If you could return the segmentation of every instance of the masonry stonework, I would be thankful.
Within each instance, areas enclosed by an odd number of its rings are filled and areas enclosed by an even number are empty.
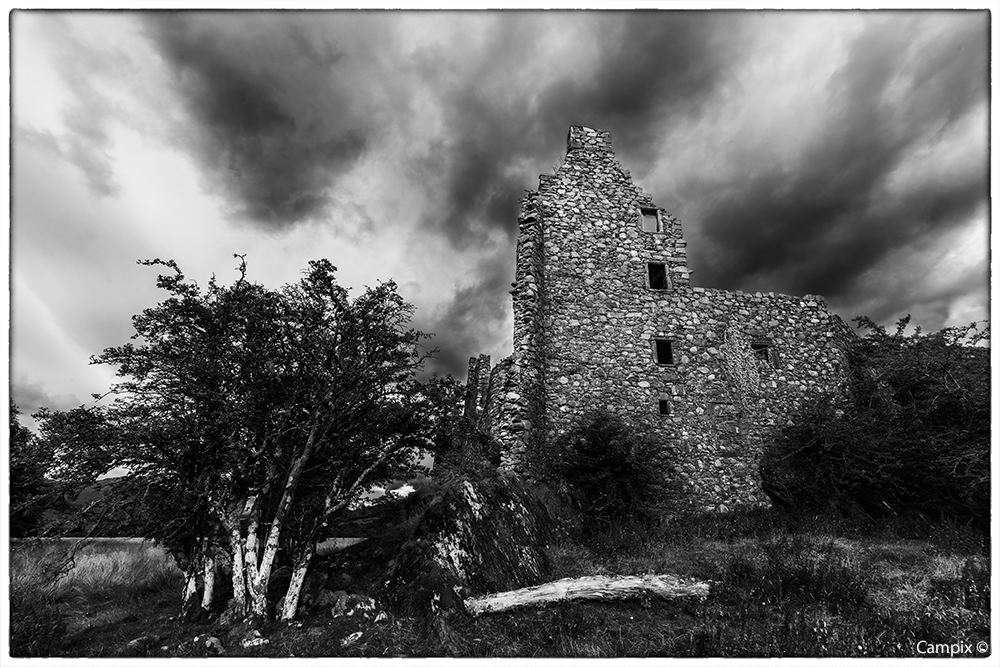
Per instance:
[[[662,435],[664,447],[669,448],[691,509],[725,511],[733,507],[769,503],[761,489],[758,468],[759,456],[775,428],[783,425],[805,397],[819,392],[840,397],[846,387],[846,347],[854,333],[839,317],[828,312],[822,297],[733,292],[691,286],[681,222],[654,203],[653,198],[634,185],[613,154],[609,133],[575,125],[569,131],[566,160],[552,175],[540,175],[538,191],[529,192],[521,202],[513,296],[514,318],[513,354],[492,369],[486,355],[470,360],[466,415],[477,417],[501,444],[501,467],[529,475],[544,463],[548,442],[593,408],[606,408],[635,423],[643,423]]]

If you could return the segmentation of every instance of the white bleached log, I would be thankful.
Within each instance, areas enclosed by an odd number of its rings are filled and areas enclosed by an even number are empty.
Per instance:
[[[642,575],[638,576],[593,576],[578,578],[567,578],[536,586],[508,591],[482,597],[470,598],[465,601],[466,610],[473,616],[489,613],[500,612],[515,608],[566,600],[620,600],[647,596],[665,599],[685,597],[705,598],[709,592],[709,583],[667,575]]]

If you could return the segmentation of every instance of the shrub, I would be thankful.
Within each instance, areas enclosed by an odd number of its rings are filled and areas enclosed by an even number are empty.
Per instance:
[[[585,533],[593,535],[611,525],[621,526],[634,521],[644,522],[661,516],[676,496],[670,468],[670,461],[662,441],[651,431],[629,423],[604,409],[585,415],[578,424],[553,442],[554,461],[551,470],[557,484],[567,489],[572,502],[584,521]]]
[[[499,443],[474,420],[459,416],[443,422],[436,427],[434,439],[434,474],[439,477],[474,478],[488,478],[496,473],[499,462]]]
[[[815,509],[835,505],[845,512],[861,511],[870,516],[898,516],[916,512],[933,520],[950,516],[973,521],[985,529],[989,524],[989,463],[990,393],[988,349],[975,346],[990,335],[973,324],[930,334],[903,335],[910,318],[901,319],[893,335],[864,317],[859,324],[870,332],[851,349],[850,401],[842,405],[832,405],[826,396],[807,401],[762,457],[761,474],[765,489],[775,502],[792,507]]]

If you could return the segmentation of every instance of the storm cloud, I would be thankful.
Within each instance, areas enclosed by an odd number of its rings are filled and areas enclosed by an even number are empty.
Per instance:
[[[133,35],[104,49],[78,35],[84,13],[54,13],[47,43],[67,93],[58,122],[36,123],[14,107],[15,143],[41,155],[41,137],[52,137],[53,155],[76,165],[92,191],[106,198],[129,196],[115,125],[120,121],[189,161],[197,186],[212,198],[226,223],[200,216],[195,224],[231,255],[261,235],[274,265],[326,255],[358,283],[395,277],[418,307],[415,324],[434,335],[439,354],[431,369],[464,377],[468,357],[487,352],[497,360],[511,349],[511,300],[519,199],[563,160],[568,125],[583,124],[611,131],[617,158],[656,203],[682,219],[695,285],[725,289],[823,295],[843,318],[866,314],[882,322],[910,312],[927,330],[988,312],[989,166],[989,12],[941,11],[529,11],[469,12],[340,11],[252,12],[164,11],[117,14],[114,33]],[[14,219],[14,243],[40,243],[21,220]],[[14,54],[26,48],[14,21]],[[163,175],[149,172],[143,182],[154,183]]]
[[[742,181],[731,185],[703,209],[702,231],[709,244],[694,255],[702,271],[701,279],[709,284],[736,288],[758,286],[757,275],[779,276],[774,289],[796,293],[816,293],[837,297],[850,288],[855,277],[884,258],[903,239],[918,239],[964,222],[988,200],[988,155],[984,141],[966,156],[973,167],[959,174],[942,174],[901,196],[887,188],[894,172],[929,143],[941,138],[977,111],[983,112],[983,92],[988,73],[985,50],[968,47],[985,42],[987,35],[982,15],[964,14],[930,45],[912,41],[912,35],[925,33],[940,15],[886,16],[865,27],[850,44],[847,60],[822,88],[802,92],[816,96],[823,111],[823,131],[810,143],[798,146],[792,164],[747,162]],[[986,120],[983,114],[976,130],[986,136]]]
[[[157,46],[190,113],[197,131],[179,138],[195,156],[212,184],[232,202],[234,216],[276,229],[315,218],[325,212],[335,180],[364,154],[373,123],[355,98],[364,96],[363,89],[351,90],[338,73],[349,66],[334,41],[304,27],[304,19],[273,21],[259,14],[167,13],[148,14],[145,21],[149,36]]]
[[[562,159],[568,125],[583,123],[613,130],[615,145],[629,155],[632,168],[642,168],[654,158],[650,139],[670,116],[696,113],[745,40],[735,23],[736,15],[725,13],[604,12],[600,13],[551,12],[503,14],[471,53],[465,51],[458,73],[440,66],[447,60],[444,46],[417,53],[416,64],[424,87],[439,97],[448,133],[424,168],[444,174],[441,191],[446,210],[426,219],[424,223],[447,234],[458,247],[476,238],[477,230],[499,229],[514,239],[518,202],[526,189],[536,185],[539,172],[547,172]],[[545,49],[558,39],[557,52],[566,52],[558,59]],[[583,55],[574,52],[586,44]]]
[[[513,262],[501,253],[495,253],[485,266],[480,267],[472,283],[458,288],[452,298],[430,313],[424,326],[427,330],[437,332],[432,343],[438,350],[429,368],[443,374],[449,373],[457,377],[463,377],[468,364],[469,357],[501,348],[506,338],[510,338],[513,319],[509,292],[514,271]],[[493,354],[492,363],[500,360]]]

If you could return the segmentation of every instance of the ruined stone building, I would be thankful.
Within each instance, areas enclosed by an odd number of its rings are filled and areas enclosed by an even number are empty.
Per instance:
[[[529,473],[553,438],[590,410],[605,407],[633,423],[646,423],[662,436],[693,509],[716,510],[768,502],[759,482],[758,461],[772,431],[786,422],[792,410],[811,392],[841,393],[846,382],[845,344],[853,333],[840,318],[829,313],[821,296],[734,292],[691,286],[681,223],[635,185],[614,156],[609,132],[573,125],[568,133],[566,161],[521,200],[513,298],[514,317],[513,354],[492,368],[486,354],[470,360],[466,410],[494,435],[501,447],[501,467]]]

